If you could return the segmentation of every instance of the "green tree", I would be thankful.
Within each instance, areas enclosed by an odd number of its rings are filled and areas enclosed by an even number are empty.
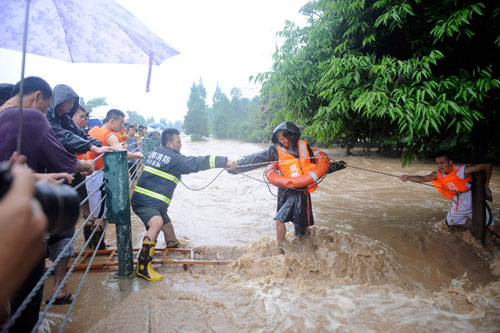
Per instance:
[[[238,88],[232,88],[230,92],[231,100],[229,100],[225,93],[217,86],[212,99],[213,104],[209,111],[209,120],[212,133],[218,138],[225,138],[238,139],[246,141],[260,142],[262,138],[262,128],[257,124],[257,120],[261,105],[259,97],[255,97],[251,100],[242,96],[242,91]]]
[[[184,118],[184,122],[183,126],[186,134],[190,135],[193,141],[199,141],[203,139],[203,137],[209,137],[209,132],[207,111],[206,98],[206,90],[200,77],[200,80],[198,84],[193,83],[187,105],[188,107],[188,111]]]
[[[209,111],[209,120],[212,132],[216,138],[222,138],[222,139],[230,137],[230,133],[229,129],[231,125],[230,101],[217,84],[212,100],[212,106]]]
[[[105,97],[100,97],[91,99],[87,102],[86,103],[83,97],[80,97],[79,104],[84,107],[87,111],[87,112],[91,112],[94,108],[101,106],[105,106],[108,105],[108,104]]]
[[[128,117],[131,124],[147,126],[146,120],[143,116],[139,114],[135,111],[127,111]]]
[[[167,120],[164,118],[160,118],[160,123],[164,125],[165,127],[169,127],[168,124]]]
[[[173,127],[180,131],[184,130],[183,129],[183,121],[179,120],[176,120]]]
[[[300,11],[308,18],[308,25],[301,29],[288,21],[280,36],[286,40],[274,55],[273,71],[257,75],[256,80],[263,83],[262,95],[272,97],[273,104],[281,107],[275,114],[276,119],[295,120],[305,127],[305,134],[321,142],[330,143],[339,138],[350,144],[367,138],[404,145],[404,161],[444,147],[467,154],[475,154],[475,159],[485,159],[489,150],[491,156],[500,157],[499,136],[496,127],[500,120],[500,79],[500,5],[499,1],[411,0],[320,0],[306,4]]]

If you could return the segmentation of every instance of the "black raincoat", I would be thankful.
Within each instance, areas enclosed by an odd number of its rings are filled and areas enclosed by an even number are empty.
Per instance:
[[[303,189],[299,190],[278,188],[277,213],[274,219],[283,222],[293,222],[297,236],[303,236],[308,226],[314,225],[314,221],[310,193]],[[277,133],[283,130],[296,134],[295,135],[291,148],[287,148],[287,151],[294,156],[299,157],[298,141],[301,135],[300,130],[296,125],[291,122],[284,122],[275,128],[273,132],[272,139],[273,144],[261,151],[250,155],[237,161],[238,165],[238,171],[244,172],[262,167],[262,165],[243,167],[246,165],[277,161],[279,160],[277,146],[279,143],[277,139]],[[315,156],[308,144],[309,156]],[[314,164],[314,158],[310,161]],[[230,173],[238,173],[234,171]]]
[[[90,151],[90,147],[94,145],[98,147],[102,147],[102,144],[98,139],[92,138],[75,124],[72,118],[79,106],[79,97],[72,88],[66,85],[61,84],[55,86],[53,90],[53,96],[52,101],[46,116],[53,129],[56,136],[59,141],[65,148],[69,152],[75,154],[82,154]],[[70,112],[61,116],[58,116],[55,111],[56,107],[61,104],[70,99],[71,98],[75,98],[75,102],[73,107]]]
[[[61,84],[54,87],[52,101],[46,116],[58,140],[68,152],[75,154],[83,154],[90,150],[91,145],[101,147],[102,143],[98,140],[90,137],[73,122],[72,117],[79,106],[79,97],[72,88],[66,85]],[[75,98],[75,102],[70,112],[59,117],[55,112],[56,106],[63,103],[71,98]],[[75,227],[60,233],[50,235],[48,242],[49,245],[57,242],[62,239],[72,237],[74,233]],[[85,178],[78,174],[72,184],[73,187],[82,182]],[[79,198],[82,200],[85,198]]]

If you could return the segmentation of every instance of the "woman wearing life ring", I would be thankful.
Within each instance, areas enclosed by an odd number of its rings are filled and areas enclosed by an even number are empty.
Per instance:
[[[294,187],[295,183],[293,178],[300,178],[305,181],[303,176],[316,169],[316,159],[313,151],[309,146],[306,141],[300,140],[300,130],[296,125],[291,122],[284,122],[275,128],[272,135],[272,144],[267,148],[237,161],[238,166],[237,171],[232,173],[243,172],[261,167],[252,164],[257,164],[265,162],[277,162],[282,175],[281,179],[291,180],[290,187]],[[309,228],[314,224],[310,194],[317,187],[315,182],[296,182],[301,185],[310,185],[300,188],[295,188],[291,189],[279,187],[278,192],[277,213],[274,218],[276,223],[276,236],[278,245],[282,250],[286,232],[285,222],[293,222],[295,230],[296,236],[301,237],[310,234]],[[345,168],[344,163],[336,163],[330,164],[328,161],[329,169],[328,173]],[[289,187],[282,184],[276,181],[277,186]],[[328,159],[325,153],[322,157]],[[247,167],[244,165],[252,165]]]

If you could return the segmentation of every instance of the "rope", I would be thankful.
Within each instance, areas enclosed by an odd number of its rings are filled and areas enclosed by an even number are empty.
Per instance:
[[[265,183],[269,191],[272,196],[277,197],[284,195],[288,190],[291,190],[299,192],[304,192],[308,190],[306,189],[299,189],[291,187],[289,187],[284,191],[280,194],[274,194],[271,189],[270,185],[274,185],[267,181],[267,180],[265,176],[265,170],[262,174],[263,178],[263,180],[261,180],[246,174],[245,172],[241,172],[235,171],[236,173],[257,181],[260,182]],[[273,161],[269,162],[264,162],[252,164],[245,165],[240,167],[244,167],[260,165],[266,165],[275,163],[276,161]],[[326,176],[326,174],[315,184],[318,185],[323,181]],[[315,158],[315,157],[308,157],[306,158],[297,158],[300,159],[310,159]],[[320,157],[316,157],[317,158],[325,158],[327,157],[318,156]]]
[[[133,174],[130,175],[129,180],[129,188],[131,187],[133,182],[137,179],[139,172],[139,171],[142,167],[142,160],[138,160],[138,162],[134,163],[129,170],[129,172],[131,168],[139,162],[140,165],[137,166],[134,171]]]
[[[224,170],[223,168],[208,184],[200,188],[192,188],[185,184],[181,178],[180,182],[187,188],[194,191],[199,191],[204,189],[213,183],[217,177],[221,176],[220,175]],[[239,166],[236,168],[245,168],[255,166],[262,166],[272,164],[278,162],[283,162],[286,160],[280,160],[276,161],[270,161],[251,164],[248,164],[243,166]],[[260,182],[265,183],[268,185],[270,184],[264,179],[263,181],[254,177],[248,175],[243,172],[239,172],[235,170],[236,173],[247,177]],[[307,159],[328,158],[326,157],[318,156],[320,157],[315,157],[297,158],[300,159]],[[300,191],[304,191],[305,190],[295,189],[290,187],[289,189]],[[275,196],[277,196],[272,193],[270,189],[269,189],[271,194]],[[319,183],[321,181],[318,181],[318,185]]]
[[[86,183],[87,179],[92,177],[96,174],[103,171],[103,169],[93,172],[91,176],[87,176],[85,181],[82,182],[77,185],[78,186],[72,187],[76,190],[82,186],[82,185]],[[90,161],[94,162],[103,156],[106,153],[102,153],[102,154],[96,157],[96,158]],[[69,174],[73,177],[78,174],[76,171],[75,173],[74,173]],[[66,184],[66,180],[64,179],[60,181],[62,184]]]
[[[262,166],[271,164],[276,163],[284,162],[288,160],[277,160],[275,161],[270,161],[262,162],[251,164],[246,164],[241,166],[237,166],[237,168],[244,168],[256,166]],[[315,157],[301,157],[303,158],[298,157],[296,158],[297,160],[304,159],[314,159],[329,158],[327,157],[321,156],[317,156]]]
[[[80,207],[81,207],[89,200],[90,196],[91,196],[98,191],[100,186],[99,187],[95,187],[97,188],[92,192],[89,194],[88,194],[86,198],[80,202]],[[103,168],[102,170],[104,170]]]
[[[99,251],[95,250],[89,262],[85,272],[76,291],[74,295],[73,300],[67,312],[63,323],[59,331],[59,332],[63,332],[67,324],[72,311],[76,303],[76,301],[80,293],[84,283],[86,279],[96,255]],[[104,238],[107,228],[109,224],[106,223],[101,236],[95,248],[98,249],[101,243]],[[87,245],[93,237],[94,233],[98,228],[94,228],[93,232],[84,246],[83,249],[85,249]],[[75,264],[77,261],[75,259]]]
[[[457,195],[468,192],[470,190],[464,191],[457,191],[430,184],[422,182],[414,181],[409,179],[411,182],[423,185],[448,191],[455,193]],[[400,176],[395,175],[378,171],[363,168],[349,165],[346,164],[346,166],[351,168],[365,171],[383,175],[393,177],[400,178]]]
[[[63,258],[63,254],[75,240],[89,221],[95,212],[99,209],[102,202],[106,199],[106,195],[105,195],[75,233],[71,239],[62,250],[58,257],[54,261],[52,266],[45,272],[14,314],[10,318],[8,322],[2,327],[2,333],[8,331],[26,308],[36,294],[43,286],[45,282],[50,275]],[[50,298],[49,302],[40,316],[32,331],[33,332],[37,332],[38,328],[45,318],[59,294],[66,284],[76,265],[79,261],[88,245],[94,236],[97,228],[94,229],[75,260],[51,298]],[[62,326],[59,332],[62,332],[67,324],[70,315],[73,309],[78,296],[85,281],[89,270],[95,258],[97,251],[94,252],[88,264],[87,269],[81,280],[70,307],[66,315]],[[103,169],[94,173],[76,187],[75,190],[82,186],[91,178],[105,170]],[[98,186],[93,192],[89,194],[85,199],[80,202],[80,207],[88,201],[90,196],[91,196],[99,190]],[[101,244],[108,226],[107,222],[104,227],[102,235],[98,242],[97,247]],[[103,153],[93,160],[94,162],[105,154]],[[102,220],[102,216],[99,221],[100,223]]]
[[[32,331],[36,333],[39,325],[42,323],[49,311],[58,295],[62,289],[66,284],[75,267],[89,243],[92,239],[94,235],[98,228],[94,228],[94,229],[86,242],[80,251],[79,254],[74,261],[72,265],[61,282],[58,288],[50,299],[48,304],[45,308],[44,311],[35,325]],[[101,200],[94,210],[90,213],[92,215],[106,198],[106,194]],[[82,224],[76,236],[80,233],[83,228],[87,221]],[[77,300],[74,296],[72,304]],[[71,242],[73,242],[76,237],[74,235]],[[53,267],[57,266],[55,261],[52,266]],[[103,233],[100,240],[104,237],[104,230]],[[107,228],[108,222],[106,222],[105,228]],[[89,262],[89,266],[93,263],[91,262],[93,261]],[[99,221],[100,223],[102,220],[102,216]],[[67,243],[68,245],[72,243]]]
[[[94,177],[98,174],[104,171],[104,167],[103,169],[101,169],[92,173],[92,175],[88,176],[85,177],[85,180],[80,183],[74,187],[73,186],[74,190],[75,190],[79,189],[82,186],[90,179]],[[76,174],[72,174],[73,177]]]
[[[200,188],[193,188],[187,185],[180,179],[180,182],[188,189],[194,191],[199,191],[204,189],[213,183],[219,176],[224,170],[223,168],[208,184]]]

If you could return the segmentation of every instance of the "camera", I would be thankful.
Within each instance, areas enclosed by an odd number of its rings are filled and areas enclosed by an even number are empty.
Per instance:
[[[80,201],[78,194],[73,188],[67,185],[55,185],[44,183],[36,183],[34,196],[39,202],[42,207],[44,212],[48,219],[48,233],[55,233],[63,232],[75,225],[78,219],[80,211],[79,205]],[[10,171],[11,167],[8,162],[0,163],[0,200],[9,190],[13,179]]]

